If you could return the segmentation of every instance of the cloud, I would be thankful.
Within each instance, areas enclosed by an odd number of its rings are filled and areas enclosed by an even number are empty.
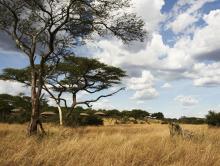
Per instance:
[[[195,98],[191,96],[186,96],[181,95],[177,96],[174,100],[180,103],[184,106],[188,106],[186,107],[190,106],[193,106],[199,103],[199,101]]]
[[[30,94],[30,88],[25,87],[24,84],[23,84],[16,82],[10,81],[6,81],[0,80],[0,94],[4,94],[17,95],[20,93],[24,93],[24,94],[29,96]]]
[[[215,35],[220,33],[220,10],[213,10],[208,14],[203,16],[203,20],[206,24],[205,26],[201,27],[197,27],[193,33],[193,36],[188,35],[184,35],[178,38],[172,49],[175,49],[181,51],[184,55],[181,56],[188,56],[192,59],[199,61],[208,60],[212,60],[217,61],[220,59],[218,55],[219,55],[220,51],[219,50],[220,37]]]
[[[134,95],[130,98],[132,99],[140,101],[153,99],[159,96],[159,94],[155,88],[154,87],[155,78],[154,77],[151,73],[151,72],[144,70],[143,72],[142,70],[142,75],[139,77],[133,77],[127,80],[126,82],[128,89],[135,91]]]
[[[152,31],[158,28],[158,25],[165,17],[166,16],[161,13],[161,9],[165,3],[165,1],[163,0],[133,0],[134,7],[134,11],[139,15],[142,17],[146,24],[146,28],[150,31]]]
[[[172,88],[172,85],[170,83],[165,83],[160,87],[164,89],[168,89]]]
[[[219,57],[220,51],[219,45],[220,41],[220,37],[217,35],[215,34],[220,34],[220,10],[213,10],[208,14],[203,17],[203,18],[207,25],[203,28],[199,29],[195,32],[193,40],[188,44],[192,44],[191,45],[190,49],[195,58],[199,59],[208,60],[212,60],[219,61],[220,59]]]
[[[188,30],[186,29],[192,28],[193,24],[194,24],[200,20],[203,14],[199,11],[205,4],[216,1],[214,0],[195,0],[191,1],[183,0],[179,0],[174,6],[172,12],[170,12],[167,16],[167,20],[166,28],[170,29],[176,34],[180,33],[184,33]]]
[[[220,59],[219,57],[220,51],[219,45],[220,41],[220,37],[215,35],[220,33],[220,11],[218,8],[217,10],[213,10],[209,13],[200,18],[205,22],[205,24],[202,28],[198,26],[193,28],[193,36],[186,34],[178,38],[175,43],[173,48],[171,48],[171,51],[177,49],[175,50],[179,52],[179,55],[182,51],[182,53],[181,57],[185,56],[186,57],[187,56],[192,59],[194,59],[198,61],[209,60],[219,61]],[[180,24],[176,25],[179,26]]]
[[[138,102],[148,100],[154,99],[158,97],[159,95],[159,94],[156,89],[152,88],[148,88],[146,89],[140,90],[135,92],[135,93],[131,98],[131,99],[138,100]]]
[[[149,67],[154,68],[159,68],[161,65],[160,59],[163,59],[167,54],[168,47],[163,43],[162,37],[161,35],[157,33],[152,33],[152,38],[150,42],[146,43],[146,48],[135,53],[131,52],[130,50],[124,49],[123,44],[123,43],[117,40],[110,41],[108,40],[103,40],[96,43],[90,43],[90,48],[95,51],[94,52],[94,57],[105,63],[116,66],[122,67],[129,71],[130,72],[129,68],[135,67],[135,68],[139,67],[138,70],[141,68],[145,68]],[[95,49],[97,45],[99,49]]]
[[[177,16],[176,20],[175,20],[169,24],[169,26],[172,30],[173,32],[177,34],[177,33],[181,32],[187,28],[187,27],[191,25],[198,20],[197,19],[195,16],[187,14],[188,13],[184,13],[182,14],[178,16]]]
[[[185,76],[193,80],[194,85],[197,86],[208,86],[206,87],[213,86],[219,86],[220,84],[220,62],[216,62],[218,63],[207,64],[203,63],[198,63],[193,66],[192,70],[185,73]]]
[[[219,85],[218,78],[219,80],[218,73],[219,67],[218,63],[220,59],[220,47],[219,49],[220,37],[215,34],[220,34],[220,10],[214,10],[209,13],[203,16],[203,18],[206,24],[204,27],[198,27],[194,32],[193,36],[187,35],[180,36],[172,48],[171,46],[167,51],[168,56],[164,60],[164,66],[166,66],[166,69],[173,69],[174,72],[168,72],[168,78],[182,78],[193,79],[194,85],[199,86],[206,86]],[[179,73],[174,71],[179,69]],[[166,71],[164,69],[162,72]]]

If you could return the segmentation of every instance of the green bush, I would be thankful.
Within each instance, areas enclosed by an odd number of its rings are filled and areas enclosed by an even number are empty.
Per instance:
[[[89,114],[89,116],[80,116],[80,113],[82,112],[77,111],[73,111],[73,112],[70,116],[66,117],[65,118],[64,122],[66,126],[76,127],[81,126],[96,125],[94,126],[103,125],[103,121],[101,117],[97,116],[98,115]]]
[[[211,126],[218,126],[219,128],[220,124],[220,113],[212,112],[214,111],[209,111],[208,115],[206,117],[207,124]]]
[[[164,117],[163,113],[159,112],[157,113],[153,113],[152,112],[151,117],[158,119],[164,119]]]
[[[190,117],[186,117],[185,116],[181,117],[178,121],[179,123],[188,124],[202,124],[206,123],[206,120],[204,118]]]

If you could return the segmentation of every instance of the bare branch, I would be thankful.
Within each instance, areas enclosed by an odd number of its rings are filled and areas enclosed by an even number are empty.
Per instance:
[[[124,86],[123,88],[121,88],[118,90],[112,93],[106,95],[102,95],[97,98],[93,100],[84,101],[80,102],[77,102],[76,105],[84,105],[82,104],[89,106],[87,107],[91,107],[93,106],[89,104],[92,103],[99,101],[100,99],[112,96],[123,90],[125,90]]]

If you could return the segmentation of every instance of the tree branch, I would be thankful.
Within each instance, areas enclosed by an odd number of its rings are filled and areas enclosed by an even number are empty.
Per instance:
[[[113,95],[118,93],[119,92],[123,90],[125,90],[124,86],[123,88],[121,88],[118,90],[112,93],[106,95],[102,95],[97,98],[93,100],[90,100],[81,102],[77,102],[76,105],[82,105],[83,104],[89,106],[87,107],[91,107],[93,106],[89,104],[95,102],[96,102],[100,100],[102,98],[113,96]]]

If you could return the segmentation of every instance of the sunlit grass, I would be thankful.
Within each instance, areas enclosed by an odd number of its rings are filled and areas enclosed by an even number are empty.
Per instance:
[[[81,166],[125,166],[132,165],[139,166],[146,165],[155,166],[159,165],[188,166],[210,166],[214,165],[218,166],[220,162],[220,129],[215,128],[211,129],[204,125],[202,126],[184,125],[183,128],[194,132],[196,137],[190,140],[179,138],[170,138],[168,127],[167,125],[154,124],[110,126],[96,127],[88,127],[75,129],[50,125],[44,125],[48,132],[47,136],[43,137],[34,137],[30,138],[25,135],[26,131],[26,125],[16,125],[0,124],[0,165],[28,165],[46,165],[56,166],[60,165]]]

